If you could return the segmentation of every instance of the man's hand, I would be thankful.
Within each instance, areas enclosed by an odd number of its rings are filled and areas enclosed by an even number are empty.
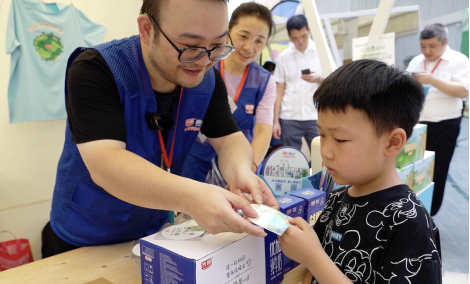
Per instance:
[[[273,123],[273,137],[276,139],[281,139],[281,132],[282,134],[281,127],[279,121]]]
[[[190,197],[191,200],[188,200],[191,204],[187,213],[203,228],[211,234],[216,234],[224,232],[245,233],[255,236],[262,237],[266,236],[264,230],[254,225],[234,211],[240,208],[247,216],[256,217],[257,213],[251,206],[249,202],[238,196],[220,187],[208,184],[204,184],[205,186],[204,190],[200,190]]]
[[[234,193],[239,195],[240,197],[245,198],[245,195],[242,193],[250,193],[253,199],[256,203],[261,204],[261,203],[279,210],[279,207],[277,202],[271,191],[264,181],[252,172],[250,171],[241,171],[236,173],[236,174],[229,184],[230,191]],[[252,217],[256,217],[257,215],[255,212],[252,216],[250,212],[244,212],[246,216]]]
[[[283,235],[278,237],[283,252],[286,256],[295,261],[306,265],[308,263],[314,258],[318,250],[323,251],[319,239],[314,231],[305,220],[299,217],[293,219],[289,219],[291,226],[285,231]]]
[[[428,72],[424,72],[420,73],[413,74],[413,76],[422,84],[427,84],[432,85],[434,82],[434,78],[432,74]]]
[[[320,79],[320,77],[316,74],[317,73],[313,71],[312,70],[310,74],[303,74],[300,78],[310,83],[319,83]]]

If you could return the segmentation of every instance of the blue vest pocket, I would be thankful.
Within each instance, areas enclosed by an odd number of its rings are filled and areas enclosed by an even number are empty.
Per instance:
[[[126,227],[126,224],[135,206],[106,193],[93,188],[80,181],[77,185],[72,196],[71,211],[65,225],[76,237],[83,238],[89,242],[98,244],[107,243],[107,244],[119,241]]]

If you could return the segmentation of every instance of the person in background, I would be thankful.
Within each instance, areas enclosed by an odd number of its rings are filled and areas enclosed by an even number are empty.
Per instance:
[[[306,266],[308,270],[302,284],[357,283],[442,283],[442,268],[439,231],[426,209],[410,188],[401,181],[395,167],[395,156],[400,153],[419,118],[424,102],[424,92],[419,82],[409,74],[378,60],[358,60],[344,65],[328,76],[315,93],[313,100],[318,110],[318,127],[321,138],[321,157],[335,183],[350,185],[334,191],[328,196],[325,207],[313,229],[303,218],[290,219],[291,226],[279,238],[282,250],[286,256]]]
[[[272,30],[273,24],[270,11],[265,6],[255,3],[243,3],[233,11],[229,24],[229,30],[235,49],[228,57],[215,64],[215,68],[219,70],[227,88],[228,98],[232,113],[239,127],[252,146],[254,155],[253,171],[255,172],[266,154],[271,140],[274,102],[276,98],[276,86],[271,74],[254,61],[260,56],[265,47]],[[218,155],[203,134],[199,134],[188,155],[182,175],[189,178],[200,181],[205,181],[207,174],[212,169],[211,160]]]
[[[91,49],[77,48],[69,59],[66,80],[66,105],[68,115],[64,148],[59,161],[52,203],[51,220],[43,230],[43,258],[80,247],[122,243],[155,233],[170,219],[174,210],[190,215],[203,228],[213,234],[224,232],[247,233],[261,237],[267,234],[234,211],[239,208],[251,217],[258,216],[248,201],[233,192],[243,191],[251,194],[255,202],[277,207],[277,202],[266,184],[253,173],[253,150],[233,118],[227,99],[226,89],[219,72],[211,67],[218,61],[229,55],[233,50],[233,44],[229,41],[227,0],[202,1],[198,0],[144,0],[140,14],[137,19],[139,35],[98,45]],[[206,135],[218,154],[221,173],[230,183],[231,192],[219,187],[180,177],[186,156],[200,131]]]
[[[419,122],[427,125],[427,135],[426,150],[435,151],[434,190],[431,209],[431,216],[437,214],[442,203],[449,166],[453,155],[460,130],[460,125],[463,107],[463,99],[467,97],[469,93],[469,58],[457,51],[452,50],[448,45],[447,28],[440,23],[436,23],[425,27],[420,34],[420,44],[422,54],[415,57],[411,60],[406,70],[412,73],[424,87],[426,98],[424,108]]]
[[[269,71],[273,76],[274,72],[276,65],[275,63],[270,61],[266,61],[263,65],[263,69],[264,68],[268,71]]]
[[[300,150],[302,145],[302,137],[304,137],[310,149],[312,139],[318,135],[316,124],[318,116],[315,108],[311,99],[312,95],[324,79],[322,69],[315,44],[309,37],[310,31],[306,17],[303,15],[297,15],[288,19],[287,24],[288,35],[293,44],[291,45],[280,54],[274,74],[274,78],[277,84],[277,96],[274,109],[273,136],[276,139],[281,139],[283,146],[291,146]]]

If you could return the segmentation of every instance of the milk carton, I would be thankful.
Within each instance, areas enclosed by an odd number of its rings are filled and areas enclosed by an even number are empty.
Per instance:
[[[433,180],[434,167],[435,157],[435,152],[431,151],[425,151],[423,159],[419,160],[414,163],[413,185],[412,190],[416,193],[428,186]]]
[[[403,183],[408,185],[412,190],[413,186],[414,168],[414,163],[409,164],[401,168],[396,168],[398,174]]]
[[[309,225],[313,227],[320,215],[325,205],[326,199],[326,193],[322,191],[312,188],[305,188],[291,193],[290,195],[304,199],[306,202],[306,206],[304,209],[304,218]]]
[[[423,124],[417,124],[413,129],[412,135],[407,141],[401,152],[397,155],[395,160],[397,168],[401,168],[407,165],[423,158],[425,147],[426,149],[427,125]]]

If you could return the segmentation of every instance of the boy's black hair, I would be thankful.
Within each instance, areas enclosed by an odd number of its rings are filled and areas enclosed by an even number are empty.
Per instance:
[[[405,130],[407,137],[410,137],[414,126],[418,123],[425,99],[423,87],[412,75],[380,61],[364,59],[351,62],[342,66],[327,77],[318,88],[313,97],[314,104],[318,111],[330,110],[334,113],[345,112],[348,105],[365,113],[375,128],[378,137],[396,128],[401,128]]]
[[[307,29],[309,28],[308,26],[308,22],[305,16],[301,14],[300,15],[296,15],[288,19],[286,26],[289,35],[293,29],[300,30],[304,27]]]
[[[266,61],[263,66],[265,69],[271,72],[275,70],[276,65],[275,63],[270,61]]]

